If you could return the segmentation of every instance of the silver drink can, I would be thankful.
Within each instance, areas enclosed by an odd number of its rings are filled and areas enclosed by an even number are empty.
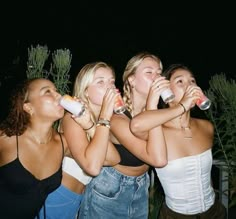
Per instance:
[[[80,116],[84,113],[85,109],[84,105],[80,102],[76,101],[74,98],[69,95],[66,94],[62,96],[59,103],[62,107],[74,115],[79,117]]]
[[[161,97],[164,102],[167,103],[168,103],[174,100],[175,96],[172,91],[172,90],[168,88],[166,89],[161,93]]]

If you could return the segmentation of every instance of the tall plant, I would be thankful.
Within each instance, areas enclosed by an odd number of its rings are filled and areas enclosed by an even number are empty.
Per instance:
[[[50,70],[50,75],[52,75],[53,80],[58,89],[62,95],[68,93],[69,93],[70,89],[69,90],[70,78],[69,72],[71,67],[72,54],[71,56],[70,50],[66,49],[57,49],[52,55],[52,62]]]
[[[36,47],[30,46],[32,47],[28,49],[27,74],[27,78],[36,78],[34,77],[51,78],[58,90],[62,95],[69,92],[70,91],[69,87],[70,81],[70,76],[69,72],[71,67],[71,63],[72,57],[70,50],[66,49],[61,49],[55,50],[52,54],[52,61],[50,65],[50,69],[48,70],[45,64],[48,59],[50,55],[50,51],[49,51],[47,46],[45,46],[37,45]]]
[[[49,73],[48,71],[44,69],[45,64],[48,58],[50,53],[47,47],[48,46],[44,46],[38,45],[35,47],[33,47],[32,44],[30,48],[28,48],[28,54],[27,69],[26,73],[28,78],[40,77],[47,78],[49,77]]]
[[[224,73],[213,75],[209,83],[209,88],[207,92],[208,97],[212,100],[212,105],[210,109],[206,111],[206,115],[210,121],[211,120],[214,125],[215,131],[215,143],[213,154],[214,158],[222,161],[225,165],[224,170],[228,172],[229,192],[229,207],[236,206],[236,85],[235,80],[231,79],[229,81]]]

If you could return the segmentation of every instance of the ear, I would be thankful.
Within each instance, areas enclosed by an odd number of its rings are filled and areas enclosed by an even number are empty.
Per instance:
[[[32,116],[33,112],[32,107],[31,109],[30,103],[24,103],[23,108],[23,110]]]
[[[136,76],[132,75],[128,77],[128,81],[131,87],[134,88],[135,86],[135,77]]]

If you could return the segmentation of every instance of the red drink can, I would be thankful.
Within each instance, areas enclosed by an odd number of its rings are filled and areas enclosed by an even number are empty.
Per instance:
[[[117,95],[115,102],[114,108],[114,112],[118,114],[119,114],[123,113],[126,109],[124,102],[120,93],[118,89],[117,88],[117,93],[119,93],[119,95]]]
[[[208,98],[207,96],[202,93],[201,98],[196,101],[196,105],[202,110],[206,110],[210,108],[211,104],[211,102]]]

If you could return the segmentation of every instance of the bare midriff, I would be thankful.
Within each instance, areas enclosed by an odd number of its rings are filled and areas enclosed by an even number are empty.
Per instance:
[[[134,167],[130,166],[118,165],[114,166],[115,169],[125,175],[132,176],[138,176],[142,175],[146,172],[148,171],[149,167],[148,165],[144,164],[145,165]]]
[[[63,171],[62,185],[63,185],[70,190],[78,194],[82,194],[84,192],[85,186],[85,185],[70,175],[64,172]]]

